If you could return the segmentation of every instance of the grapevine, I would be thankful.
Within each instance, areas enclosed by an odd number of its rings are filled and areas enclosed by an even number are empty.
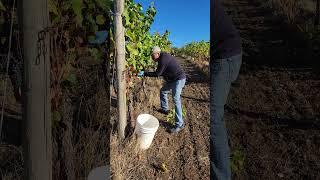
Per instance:
[[[183,56],[189,56],[193,57],[198,60],[209,60],[209,57],[210,43],[205,41],[202,41],[198,42],[193,42],[186,45],[179,49],[176,49],[177,53]]]

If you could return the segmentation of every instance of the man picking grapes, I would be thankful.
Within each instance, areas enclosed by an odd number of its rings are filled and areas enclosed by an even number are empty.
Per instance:
[[[168,115],[169,110],[168,103],[168,99],[167,95],[172,89],[172,96],[175,107],[175,123],[174,127],[170,129],[170,133],[176,133],[183,129],[185,124],[184,123],[182,114],[181,97],[182,90],[185,84],[186,80],[186,76],[184,72],[179,64],[175,58],[169,54],[161,51],[161,49],[156,45],[152,50],[152,56],[151,54],[153,60],[158,63],[157,70],[154,72],[147,72],[141,71],[138,76],[154,77],[158,77],[163,76],[165,83],[160,90],[160,96],[161,108],[158,112]]]

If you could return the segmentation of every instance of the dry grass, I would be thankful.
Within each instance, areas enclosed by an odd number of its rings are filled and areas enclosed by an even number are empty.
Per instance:
[[[21,147],[17,147],[13,145],[5,144],[1,144],[0,147],[0,159],[1,163],[0,170],[0,179],[7,180],[18,180],[22,179],[23,175],[23,154],[22,149]]]
[[[309,13],[315,13],[316,11],[316,5],[315,1],[309,0],[269,0],[267,1],[262,1],[266,6],[270,7],[275,10],[279,14],[284,15],[284,16],[289,23],[295,23],[296,19],[300,16],[302,12]]]
[[[83,88],[80,93],[76,95],[67,93],[67,92],[61,107],[61,111],[63,118],[60,126],[54,129],[53,156],[53,179],[86,179],[91,170],[97,167],[102,166],[109,165],[110,141],[110,136],[109,113],[107,101],[108,97],[100,80],[92,79],[92,75],[88,74],[84,74],[80,83]]]
[[[110,150],[111,178],[115,180],[130,179],[139,179],[141,176],[141,174],[136,173],[142,171],[142,169],[146,168],[147,160],[147,151],[140,150],[138,146],[136,133],[134,134],[123,142],[122,143],[116,134],[111,136]],[[136,99],[134,104],[134,108],[135,114],[146,113],[150,112],[154,106],[159,106],[159,92],[162,82],[160,79],[150,78],[145,78],[145,90],[146,94],[141,90],[136,92],[132,92]],[[116,121],[116,113],[112,113],[112,121]],[[140,82],[137,82],[137,89],[138,87]],[[114,107],[112,111],[117,112]]]
[[[289,26],[288,26],[291,30],[301,34],[304,38],[306,40],[312,43],[316,43],[318,41],[318,37],[319,31],[318,26],[314,23],[317,15],[316,12],[316,0],[267,0],[269,1],[257,0],[264,6],[273,9],[274,13],[284,19]]]
[[[0,147],[0,179],[7,180],[18,180],[23,179],[23,170],[24,172],[23,163],[23,151],[21,146],[17,146],[10,144],[1,144],[4,142],[1,142]],[[10,110],[11,110],[18,113],[21,111],[21,107],[17,103],[13,93],[13,86],[9,78],[7,80],[7,95],[6,99],[5,110],[4,112],[7,116],[19,119],[22,118],[18,115],[13,115],[5,111]],[[3,91],[4,89],[4,74],[5,73],[1,72],[0,77],[0,102],[2,102],[4,93]],[[5,133],[5,126],[3,125],[2,133]],[[5,134],[2,134],[2,138],[3,136]],[[6,121],[6,119],[3,120]]]
[[[190,63],[194,64],[196,68],[206,75],[207,76],[209,76],[209,61],[207,60],[192,60],[194,61],[190,61]]]
[[[270,7],[275,10],[276,10],[277,13],[280,14],[284,15],[286,19],[289,23],[293,23],[294,22],[296,17],[298,16],[300,8],[301,8],[300,3],[301,5],[301,1],[291,0],[269,0],[267,1],[263,1],[263,4],[264,2],[266,6]]]
[[[135,135],[121,145],[120,141],[118,137],[114,135],[111,139],[111,153],[110,151],[111,159],[111,178],[115,180],[130,179],[137,179],[136,173],[132,173],[132,171],[135,171],[138,167],[142,167],[143,165],[142,157],[145,153],[139,149],[138,146],[136,135]]]

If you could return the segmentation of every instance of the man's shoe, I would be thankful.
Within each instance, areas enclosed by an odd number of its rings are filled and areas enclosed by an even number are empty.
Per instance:
[[[157,111],[163,114],[168,115],[169,113],[169,111],[167,110],[160,109]]]
[[[175,127],[170,129],[170,133],[174,134],[179,132],[184,128],[185,124],[183,124],[183,125],[179,127]]]

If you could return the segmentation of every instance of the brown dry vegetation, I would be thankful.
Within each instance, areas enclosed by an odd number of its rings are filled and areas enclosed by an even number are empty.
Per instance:
[[[190,60],[189,59],[190,63],[194,64],[194,65],[198,70],[204,74],[204,75],[209,76],[209,60]]]
[[[18,179],[16,180],[22,179],[23,171],[23,150],[21,144],[21,139],[20,134],[21,130],[21,119],[22,121],[21,112],[21,105],[15,100],[13,90],[13,86],[8,79],[7,88],[7,95],[6,102],[4,110],[4,120],[2,130],[2,141],[3,141],[0,145],[0,177],[5,180]],[[1,101],[2,103],[4,92],[3,93],[4,86],[4,77],[5,76],[1,75],[1,83],[0,87],[1,97]]]
[[[85,179],[91,170],[97,167],[107,165],[109,164],[110,128],[109,117],[109,110],[108,97],[101,74],[101,67],[96,65],[97,66],[87,66],[78,69],[77,75],[79,84],[77,86],[64,91],[65,96],[64,96],[62,104],[59,110],[62,112],[62,119],[58,122],[53,130],[54,143],[53,144],[53,173],[54,179]]]
[[[63,89],[63,99],[59,109],[61,116],[61,120],[56,122],[54,117],[53,120],[53,179],[85,179],[91,170],[97,167],[109,164],[110,130],[108,96],[104,84],[104,80],[101,74],[101,67],[97,65],[80,66],[77,70],[78,84],[74,86],[69,86]],[[17,103],[14,97],[12,84],[8,80],[8,93],[4,119],[3,134],[3,142],[0,146],[0,174],[3,179],[14,180],[22,179],[23,171],[23,154],[21,141],[22,135],[22,117],[21,104]]]

